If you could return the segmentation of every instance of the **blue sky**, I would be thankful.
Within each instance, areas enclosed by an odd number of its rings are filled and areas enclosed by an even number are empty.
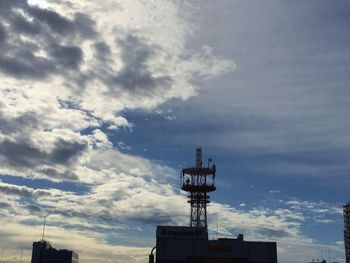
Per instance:
[[[81,262],[145,262],[150,249],[155,243],[155,229],[158,224],[186,225],[189,219],[185,193],[179,190],[179,171],[184,167],[194,165],[194,151],[197,146],[202,146],[205,158],[213,158],[218,169],[217,191],[213,193],[209,210],[209,236],[216,237],[216,226],[219,221],[219,236],[234,236],[242,232],[248,240],[264,240],[277,241],[279,263],[305,262],[323,257],[344,263],[342,205],[349,200],[349,102],[350,36],[349,19],[350,3],[346,1],[197,1],[117,1],[109,0],[98,4],[75,0],[51,1],[0,0],[0,184],[0,247],[4,260],[16,260],[22,249],[25,261],[30,261],[31,243],[41,237],[42,218],[47,217],[47,237],[57,248],[70,248],[78,251]]]

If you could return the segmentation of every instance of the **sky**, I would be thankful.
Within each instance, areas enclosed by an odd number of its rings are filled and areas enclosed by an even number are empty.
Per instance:
[[[300,263],[323,258],[344,263],[342,206],[349,200],[350,126],[350,89],[350,2],[339,0],[255,1],[221,0],[111,0],[99,1],[65,0],[0,0],[0,258],[6,261],[30,261],[32,241],[41,240],[43,219],[46,218],[45,238],[55,247],[72,249],[78,252],[80,263],[101,262],[147,262],[150,251],[155,244],[156,225],[189,225],[189,210],[185,193],[179,189],[181,168],[195,165],[195,147],[202,146],[205,161],[211,157],[217,166],[216,189],[208,207],[209,238],[236,236],[242,232],[247,240],[277,241],[279,263]]]

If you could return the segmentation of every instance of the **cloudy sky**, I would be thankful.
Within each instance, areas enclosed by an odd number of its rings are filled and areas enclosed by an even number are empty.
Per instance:
[[[228,0],[211,1],[193,0],[111,0],[99,1],[67,0],[0,0],[0,257],[7,261],[19,261],[22,251],[24,263],[30,261],[32,242],[41,239],[43,217],[47,218],[46,238],[56,247],[77,250],[81,263],[100,262],[147,262],[147,256],[155,243],[155,229],[158,224],[187,225],[189,220],[185,193],[179,190],[179,172],[182,167],[194,165],[194,151],[197,146],[202,146],[205,158],[213,158],[217,167],[217,190],[208,209],[210,237],[228,237],[243,233],[247,240],[278,241],[278,258],[281,263],[300,263],[323,257],[344,263],[342,204],[349,200],[350,168],[350,89],[350,2],[345,0],[252,1]]]

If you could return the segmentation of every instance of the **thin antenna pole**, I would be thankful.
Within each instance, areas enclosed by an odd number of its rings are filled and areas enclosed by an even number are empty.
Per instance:
[[[46,224],[46,216],[44,216],[43,230],[42,235],[42,240],[44,241],[45,228]]]
[[[216,230],[217,238],[218,241],[218,235],[219,235],[218,231],[218,227],[219,223],[218,224],[219,219],[219,215],[217,212],[217,227],[216,225],[217,228]]]
[[[328,262],[330,263],[330,251],[328,247]]]
[[[20,263],[22,263],[23,250],[21,250]]]

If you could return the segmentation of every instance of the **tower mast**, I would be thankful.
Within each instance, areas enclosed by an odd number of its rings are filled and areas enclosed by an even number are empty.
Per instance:
[[[202,150],[200,147],[196,149],[196,166],[182,169],[182,185],[181,189],[188,192],[188,202],[190,205],[191,210],[190,221],[190,227],[203,227],[207,228],[207,204],[210,202],[208,193],[216,190],[215,183],[215,176],[216,168],[214,163],[210,168],[208,163],[208,167],[203,167],[202,154]]]
[[[46,220],[46,216],[44,216],[43,228],[42,235],[42,241],[44,241],[45,233]]]

